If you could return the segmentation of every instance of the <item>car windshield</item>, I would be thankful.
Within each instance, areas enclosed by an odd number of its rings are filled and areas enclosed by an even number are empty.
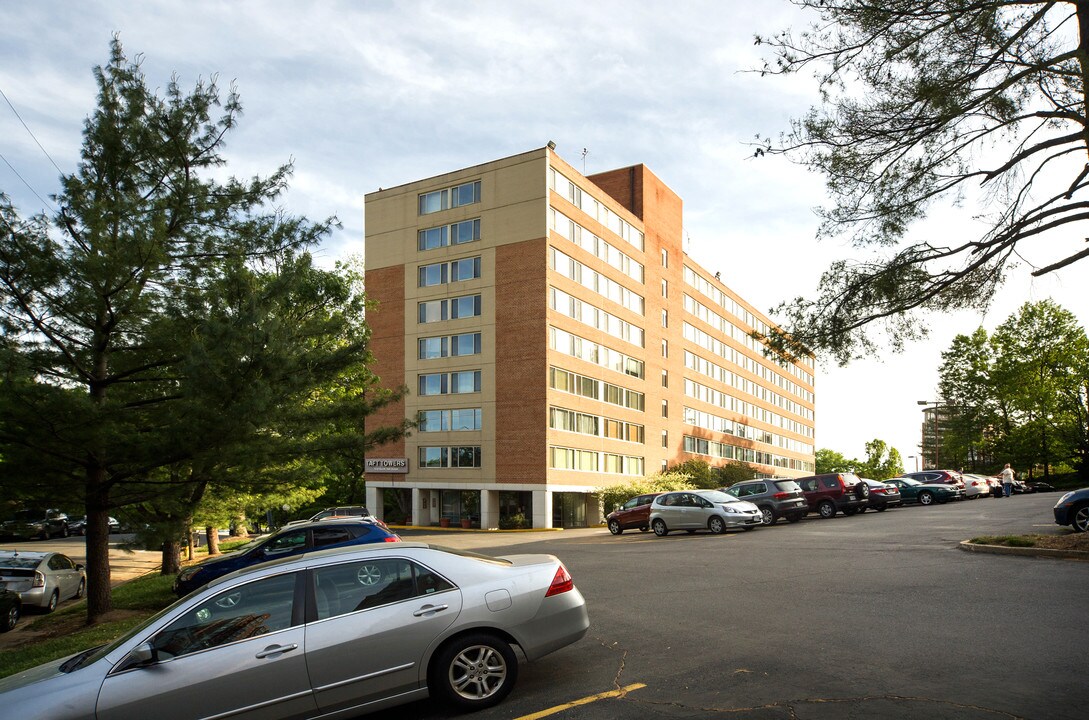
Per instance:
[[[17,556],[15,557],[6,557],[0,558],[0,568],[17,569],[35,569],[42,560],[42,557],[35,557]]]
[[[188,599],[181,598],[148,618],[117,639],[112,642],[84,652],[68,662],[61,668],[63,672],[71,672],[96,661],[104,657],[118,647],[140,633],[144,632],[146,628],[174,610],[177,605]]]
[[[738,498],[735,497],[726,493],[714,490],[697,493],[702,497],[714,503],[728,503],[739,502]]]

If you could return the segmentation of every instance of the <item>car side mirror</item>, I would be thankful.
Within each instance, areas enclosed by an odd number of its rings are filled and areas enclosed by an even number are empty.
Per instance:
[[[145,642],[132,649],[119,665],[118,670],[122,670],[154,664],[158,661],[158,655],[157,651],[150,642]]]
[[[83,571],[86,567],[82,564],[76,564],[76,566],[75,566],[77,571]]]

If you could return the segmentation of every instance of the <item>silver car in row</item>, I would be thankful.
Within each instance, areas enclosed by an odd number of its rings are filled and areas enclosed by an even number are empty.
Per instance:
[[[763,515],[756,505],[718,490],[686,490],[663,493],[653,499],[650,509],[650,527],[658,537],[662,537],[675,530],[685,530],[690,533],[705,529],[717,535],[731,528],[753,529],[763,523]]]
[[[19,594],[23,608],[35,607],[51,613],[62,600],[83,597],[86,587],[86,574],[83,566],[76,563],[66,555],[54,552],[37,552],[0,550],[0,587]]]
[[[8,716],[22,720],[188,720],[229,717],[233,719],[344,718],[436,695],[461,709],[476,710],[496,704],[511,691],[519,670],[513,644],[531,661],[583,638],[589,623],[584,600],[561,561],[550,555],[516,555],[494,558],[415,543],[393,543],[325,550],[264,563],[222,576],[170,606],[113,643],[0,680],[0,704]]]

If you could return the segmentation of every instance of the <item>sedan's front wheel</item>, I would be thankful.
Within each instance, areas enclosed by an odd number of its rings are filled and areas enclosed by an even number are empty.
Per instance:
[[[1080,532],[1085,532],[1089,531],[1089,505],[1084,504],[1074,509],[1072,517],[1072,526],[1075,531]]]
[[[669,531],[664,522],[660,519],[657,519],[652,522],[652,529],[657,536],[662,537],[668,535]]]
[[[619,523],[616,519],[608,520],[608,528],[612,535],[619,535],[623,533],[623,529]]]
[[[494,706],[510,693],[516,681],[518,668],[517,658],[509,644],[491,635],[481,633],[464,636],[454,641],[440,652],[432,669],[432,689],[443,699],[462,710],[473,711]]]
[[[918,502],[922,505],[929,505],[933,504],[934,500],[932,493],[925,491],[919,494],[918,498]]]

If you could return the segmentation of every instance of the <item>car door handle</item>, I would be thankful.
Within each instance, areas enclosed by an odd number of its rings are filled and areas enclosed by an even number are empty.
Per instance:
[[[420,617],[436,613],[448,609],[448,605],[442,604],[444,605],[427,605],[422,607],[413,613],[413,617]]]
[[[267,647],[262,651],[256,654],[254,658],[262,659],[285,653],[297,649],[298,645],[296,644],[291,644],[289,645],[275,645]]]

